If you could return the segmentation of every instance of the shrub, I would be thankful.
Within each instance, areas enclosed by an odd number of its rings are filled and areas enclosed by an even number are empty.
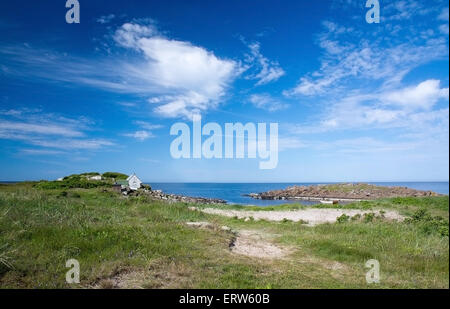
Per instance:
[[[117,180],[122,179],[127,179],[128,177],[128,175],[116,172],[106,172],[101,175],[105,178],[113,178]]]
[[[359,214],[354,215],[351,219],[352,221],[356,221],[361,219],[361,214],[357,213]]]
[[[43,189],[65,189],[78,188],[87,189],[100,187],[105,186],[112,186],[108,183],[103,181],[96,181],[88,180],[85,178],[78,176],[69,176],[71,177],[66,177],[61,181],[50,181],[40,182],[35,185],[35,187]]]
[[[365,213],[364,215],[364,219],[363,219],[365,223],[369,223],[374,221],[375,217],[375,213],[371,212],[369,213]]]
[[[349,221],[350,217],[347,215],[345,214],[340,215],[342,216],[337,217],[337,219],[336,219],[338,223],[344,223]]]
[[[97,172],[89,172],[80,174],[78,175],[82,176],[97,176],[101,174]]]
[[[414,224],[418,226],[421,232],[427,235],[432,234],[437,234],[443,236],[449,236],[449,222],[442,217],[438,216],[433,217],[426,209],[421,208],[414,213],[411,218],[406,219],[405,222],[408,224]]]

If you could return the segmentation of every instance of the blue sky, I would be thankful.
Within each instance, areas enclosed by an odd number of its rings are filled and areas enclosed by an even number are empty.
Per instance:
[[[448,181],[449,139],[449,14],[447,1],[381,1],[380,24],[367,24],[365,1],[108,1],[80,1],[81,24],[66,24],[65,1],[1,1],[0,8],[0,180],[53,179],[69,174],[88,171],[105,171],[136,172],[143,180],[153,182],[303,182],[348,181]],[[170,154],[170,127],[178,121],[189,123],[192,113],[201,113],[203,123],[274,122],[279,124],[279,156],[277,169],[259,170],[257,159],[173,159]]]

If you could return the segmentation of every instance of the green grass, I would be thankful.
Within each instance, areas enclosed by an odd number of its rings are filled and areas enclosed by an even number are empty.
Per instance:
[[[318,204],[311,206],[315,208],[330,208],[353,209],[375,210],[380,209],[390,209],[399,211],[403,215],[411,216],[415,212],[420,209],[425,209],[434,215],[442,216],[448,219],[449,215],[449,196],[440,196],[438,197],[404,197],[381,199],[369,201],[364,201],[345,204],[329,205]]]
[[[428,224],[435,226],[434,216],[441,216],[448,228],[448,197],[391,199],[341,205],[345,208],[392,209],[411,215],[422,209],[427,209],[429,216],[423,216],[409,222],[397,223],[377,219],[372,222],[353,221],[309,227],[295,222],[248,221],[211,215],[187,209],[192,204],[154,202],[143,196],[126,198],[102,188],[84,189],[45,190],[33,188],[32,184],[0,185],[0,288],[68,288],[106,286],[109,279],[122,275],[137,281],[139,286],[152,288],[449,288],[449,239],[433,229],[423,228]],[[272,241],[289,249],[291,253],[287,258],[279,260],[264,260],[231,254],[228,247],[234,234],[219,229],[205,230],[188,227],[184,223],[189,221],[207,221],[219,226],[226,225],[236,229],[256,230],[271,236]],[[374,286],[366,284],[364,262],[371,258],[379,259],[381,268],[381,283]],[[65,261],[72,258],[78,259],[81,269],[81,285],[70,285],[65,282]],[[272,209],[300,209],[302,205],[282,205]],[[250,209],[242,206],[229,205],[220,207],[238,209]],[[263,211],[271,211],[267,208],[251,208]]]

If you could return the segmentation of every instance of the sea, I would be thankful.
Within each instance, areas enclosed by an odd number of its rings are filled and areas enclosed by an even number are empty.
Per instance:
[[[270,200],[257,200],[243,195],[251,193],[257,193],[279,189],[284,189],[289,186],[298,185],[298,186],[305,185],[330,184],[331,183],[147,183],[155,190],[159,189],[166,193],[169,193],[194,197],[214,198],[224,200],[231,204],[266,206],[276,205],[290,203],[301,203],[307,205],[313,204],[315,202],[304,201]],[[398,186],[407,187],[420,190],[428,190],[447,195],[449,194],[449,182],[370,182],[368,183],[383,186]]]

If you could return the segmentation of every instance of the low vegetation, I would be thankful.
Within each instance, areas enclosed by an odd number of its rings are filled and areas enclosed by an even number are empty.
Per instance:
[[[299,222],[286,221],[278,222],[248,220],[212,215],[192,210],[192,206],[203,207],[197,204],[167,203],[142,197],[122,197],[106,186],[88,187],[52,187],[48,185],[28,183],[0,186],[0,288],[83,288],[98,287],[189,288],[449,288],[448,197],[406,198],[387,199],[343,205],[326,205],[326,207],[358,208],[366,210],[394,209],[409,217],[403,222],[391,222],[383,219],[383,215],[343,218],[332,224],[323,224],[311,227]],[[235,238],[233,231],[248,231],[265,235],[276,245],[285,248],[289,254],[281,259],[255,258],[234,253],[228,248]],[[65,261],[73,258],[80,262],[82,283],[69,285],[65,281]],[[381,279],[380,284],[367,284],[365,262],[371,258],[380,261]],[[219,228],[201,229],[188,226],[186,222],[208,222]],[[299,209],[305,206],[293,204],[259,209],[266,212],[272,209]],[[241,206],[227,205],[222,208],[247,209]],[[220,229],[227,225],[232,231]]]
[[[77,188],[86,189],[102,187],[110,187],[117,180],[127,179],[127,175],[115,172],[108,172],[101,174],[97,172],[87,172],[89,173],[75,174],[63,178],[63,179],[55,181],[41,181],[33,185],[37,188],[42,189],[72,189]],[[90,178],[96,176],[101,176],[101,180],[94,180]]]

